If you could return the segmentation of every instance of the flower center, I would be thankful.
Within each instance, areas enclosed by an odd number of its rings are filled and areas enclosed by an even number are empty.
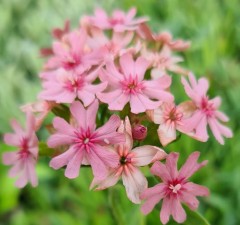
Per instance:
[[[81,149],[85,149],[86,151],[90,151],[91,147],[93,147],[94,143],[94,135],[95,137],[94,133],[91,133],[89,128],[85,130],[81,129],[79,130],[81,131],[77,131],[75,132],[76,138],[75,136],[74,143],[76,144],[77,148]]]
[[[169,189],[171,189],[173,193],[177,194],[177,193],[181,188],[181,184],[177,184],[177,185],[170,184],[169,187]]]
[[[127,94],[135,94],[141,92],[141,91],[144,87],[142,82],[138,82],[137,76],[136,76],[133,78],[130,74],[130,77],[126,78],[121,82],[122,86],[123,92]]]
[[[131,158],[124,156],[122,156],[119,161],[121,165],[124,165],[128,163],[131,163]]]
[[[68,53],[70,54],[66,57],[64,59],[62,62],[63,68],[67,70],[71,70],[76,68],[81,62],[80,56],[74,53]]]
[[[178,110],[175,106],[173,107],[172,107],[168,109],[166,109],[165,116],[165,121],[168,122],[168,121],[171,122],[175,122],[175,123],[179,121],[181,121],[182,117],[183,117],[183,113],[178,111]]]
[[[124,24],[124,22],[123,18],[111,18],[110,20],[109,18],[109,23],[113,26],[119,24]]]
[[[71,79],[70,78],[65,82],[64,87],[65,88],[69,91],[72,92],[76,92],[81,89],[84,85],[84,82],[82,78],[77,78],[73,79],[75,78]]]
[[[201,106],[201,110],[208,116],[211,117],[214,113],[215,110],[212,103],[209,103],[208,97],[203,97],[201,103],[200,108]]]
[[[23,159],[29,158],[28,157],[30,153],[28,149],[29,149],[28,144],[28,140],[27,138],[23,138],[21,142],[21,144],[20,149],[18,153],[20,158]]]

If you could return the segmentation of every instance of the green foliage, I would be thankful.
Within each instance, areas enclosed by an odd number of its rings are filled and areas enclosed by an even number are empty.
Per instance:
[[[155,31],[162,30],[170,30],[175,38],[189,39],[192,43],[191,49],[181,55],[185,58],[183,66],[195,72],[197,76],[206,76],[210,82],[210,97],[221,95],[223,104],[222,108],[230,117],[230,126],[234,132],[234,137],[223,146],[219,145],[212,136],[208,143],[199,143],[184,135],[175,143],[168,146],[166,151],[181,151],[180,165],[192,151],[197,150],[201,151],[201,160],[208,159],[209,163],[192,180],[203,185],[208,186],[211,191],[211,196],[207,198],[202,198],[199,211],[211,224],[224,225],[236,225],[240,223],[240,171],[240,144],[239,140],[240,132],[240,106],[239,102],[240,68],[240,25],[239,0],[205,0],[199,1],[159,0],[117,1],[111,0],[103,1],[84,1],[70,0],[66,1],[48,0],[35,1],[31,0],[0,0],[0,47],[1,51],[0,64],[0,125],[1,137],[4,132],[10,132],[9,120],[13,118],[23,121],[23,113],[19,111],[19,106],[26,103],[35,101],[40,85],[38,77],[43,61],[39,56],[39,48],[51,45],[50,31],[53,27],[61,26],[68,17],[72,22],[72,27],[78,26],[78,22],[81,15],[92,12],[96,6],[101,6],[109,12],[116,7],[126,9],[134,5],[138,8],[138,15],[148,15],[151,20],[150,24]],[[159,211],[155,210],[146,217],[140,214],[139,206],[131,203],[125,196],[125,190],[121,184],[112,189],[99,192],[89,191],[89,187],[92,177],[89,168],[82,168],[79,178],[72,180],[65,179],[63,170],[57,171],[52,170],[48,165],[50,158],[44,152],[46,145],[40,144],[44,157],[41,157],[38,165],[39,185],[36,189],[29,187],[19,190],[14,187],[14,179],[6,177],[9,168],[0,164],[0,225],[74,225],[131,224],[149,225],[154,224],[160,224],[159,217]],[[173,85],[172,90],[176,95],[176,101],[179,102],[187,99],[179,85]],[[196,221],[199,215],[192,213],[185,224],[199,225],[202,223]],[[0,143],[0,152],[11,151],[11,147]],[[179,82],[180,78],[175,75],[174,82]],[[98,119],[103,123],[102,115],[98,115]],[[148,137],[152,136],[151,132]]]

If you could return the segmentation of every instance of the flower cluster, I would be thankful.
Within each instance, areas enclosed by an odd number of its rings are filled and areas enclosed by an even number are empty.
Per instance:
[[[41,55],[47,59],[39,76],[42,84],[42,89],[38,96],[38,101],[21,107],[22,111],[26,113],[26,129],[22,128],[16,121],[12,122],[14,133],[5,135],[4,139],[7,145],[17,146],[17,151],[4,153],[2,162],[7,165],[13,165],[9,173],[10,176],[18,176],[16,186],[22,188],[29,182],[35,187],[38,183],[35,168],[38,158],[38,154],[41,150],[36,133],[41,127],[45,127],[44,120],[51,114],[55,115],[51,125],[47,125],[50,135],[46,142],[48,147],[54,149],[56,153],[51,156],[49,166],[56,170],[65,167],[65,177],[72,179],[78,177],[81,165],[87,165],[92,169],[93,179],[90,189],[101,190],[114,186],[121,178],[126,190],[127,197],[134,203],[138,204],[145,200],[141,209],[144,214],[149,213],[159,201],[163,199],[160,217],[162,223],[166,224],[169,220],[170,214],[179,224],[186,219],[186,214],[180,203],[185,203],[190,209],[195,210],[198,206],[198,201],[195,196],[208,196],[208,189],[188,181],[189,177],[207,163],[197,163],[200,152],[193,152],[179,171],[177,169],[177,161],[180,153],[167,153],[166,146],[177,139],[178,133],[182,133],[203,143],[208,140],[208,124],[216,140],[224,145],[224,137],[228,138],[232,137],[232,131],[223,124],[229,120],[223,112],[219,111],[221,101],[220,96],[210,99],[207,93],[209,84],[206,78],[197,79],[194,74],[178,64],[184,59],[177,54],[189,48],[190,42],[173,39],[170,33],[164,32],[157,34],[153,33],[146,23],[149,19],[145,17],[135,18],[136,11],[133,7],[126,13],[117,9],[111,16],[101,9],[97,9],[93,16],[83,16],[80,20],[79,27],[73,30],[70,29],[70,22],[67,20],[63,28],[57,28],[52,31],[53,41],[51,47],[41,49]],[[179,88],[183,88],[190,99],[176,104],[174,95],[171,91],[172,81],[172,76],[176,76],[179,81]],[[141,167],[151,165],[150,173],[159,177],[162,182],[153,187],[148,188],[148,180],[141,171]],[[158,136],[158,141],[148,134],[148,130],[154,131],[150,134]],[[159,162],[166,159],[165,163]]]

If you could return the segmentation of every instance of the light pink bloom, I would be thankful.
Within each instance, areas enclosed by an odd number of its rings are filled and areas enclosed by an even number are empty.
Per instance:
[[[158,52],[150,51],[145,48],[142,51],[142,56],[144,56],[150,63],[153,68],[151,76],[155,79],[169,71],[185,75],[187,74],[187,71],[179,66],[178,63],[183,61],[181,57],[172,55],[172,52],[169,47],[165,46]]]
[[[165,90],[170,87],[171,83],[171,77],[166,75],[163,76],[155,80],[144,80],[144,76],[147,69],[149,65],[148,61],[142,57],[138,57],[135,62],[131,54],[127,53],[120,57],[120,61],[121,73],[116,67],[113,62],[109,62],[106,66],[106,70],[102,69],[101,79],[104,81],[108,81],[109,87],[108,85],[109,91],[105,93],[100,93],[96,96],[103,102],[108,104],[110,110],[122,110],[129,101],[131,109],[131,112],[136,114],[142,112],[144,112],[149,109],[154,109],[158,107],[161,103],[161,101],[173,101],[173,97],[172,94]]]
[[[13,120],[11,124],[14,131],[14,133],[8,133],[4,135],[4,141],[7,145],[16,146],[18,151],[12,152],[7,152],[3,153],[2,160],[3,158],[3,164],[8,165],[13,165],[9,172],[9,177],[13,177],[17,176],[18,177],[15,184],[18,188],[23,188],[29,181],[34,188],[38,185],[38,181],[35,168],[38,156],[38,139],[35,133],[35,120],[32,114],[28,111],[26,119],[26,129],[22,128],[17,121]]]
[[[180,40],[182,39],[173,40],[171,33],[167,32],[166,31],[159,34],[157,34],[153,33],[146,23],[144,23],[140,25],[140,30],[139,28],[138,32],[141,37],[150,41],[159,42],[166,46],[168,46],[171,50],[178,51],[183,51],[190,47],[191,43],[188,41]]]
[[[177,169],[177,163],[179,155],[178,153],[170,153],[167,157],[165,166],[162,162],[155,162],[151,169],[151,173],[161,178],[163,182],[143,191],[140,198],[147,201],[142,205],[141,210],[145,215],[151,212],[156,204],[163,199],[162,206],[160,214],[160,219],[163,224],[166,224],[169,220],[170,215],[172,215],[174,220],[179,223],[183,223],[186,219],[186,215],[185,211],[181,205],[181,203],[185,203],[191,210],[195,210],[198,208],[199,202],[195,196],[205,196],[209,195],[209,190],[205,187],[188,181],[188,178],[192,176],[197,170],[206,165],[207,161],[204,161],[200,163],[197,162],[200,154],[199,152],[193,152],[179,171]]]
[[[186,124],[185,119],[189,117],[189,111],[193,109],[194,108],[193,104],[189,101],[190,102],[184,102],[177,106],[173,103],[164,103],[158,108],[154,110],[150,110],[146,112],[150,118],[155,124],[159,124],[159,126],[158,131],[157,129],[159,139],[162,145],[165,146],[167,145],[176,139],[176,132],[177,130],[181,132],[185,133],[183,127],[189,124]]]
[[[119,131],[124,132],[126,138],[126,142],[122,144],[118,144],[114,146],[114,150],[118,156],[118,166],[115,168],[109,169],[107,179],[99,179],[95,178],[92,183],[91,187],[97,186],[96,190],[101,190],[107,188],[116,184],[122,176],[123,183],[126,189],[127,195],[132,202],[137,204],[141,202],[139,196],[140,193],[147,188],[147,180],[140,170],[139,166],[145,166],[155,161],[163,159],[166,157],[166,153],[161,149],[157,147],[148,145],[143,146],[132,149],[133,145],[133,141],[131,135],[131,126],[129,121],[126,116],[125,122],[120,125]]]
[[[122,32],[130,30],[134,30],[138,29],[139,25],[140,24],[147,21],[149,19],[145,17],[138,18],[134,18],[136,14],[136,8],[132,8],[126,13],[120,10],[117,10],[113,11],[113,13],[111,17],[108,16],[104,10],[100,9],[95,10],[95,12],[94,16],[88,17],[88,24],[99,28],[104,30],[105,29],[112,29],[116,32]],[[86,22],[86,17],[85,19],[85,24]]]
[[[59,41],[55,41],[52,48],[54,54],[46,63],[44,68],[47,70],[52,70],[62,68],[68,71],[78,71],[79,74],[91,68],[91,66],[99,63],[99,59],[100,57],[98,52],[92,51],[89,48],[86,44],[88,36],[85,30],[81,28],[81,30],[74,31],[66,35]]]
[[[65,176],[71,179],[78,177],[81,164],[88,162],[92,167],[94,176],[100,178],[104,179],[107,175],[109,168],[107,167],[116,167],[118,163],[118,158],[117,154],[109,150],[109,145],[119,143],[125,141],[124,135],[117,132],[116,131],[120,124],[120,120],[118,116],[112,115],[107,123],[97,129],[95,121],[98,108],[99,105],[96,99],[86,110],[79,101],[75,101],[70,107],[70,111],[76,122],[71,125],[61,118],[57,117],[53,120],[53,125],[57,132],[51,136],[48,141],[48,146],[53,148],[61,146],[69,146],[69,148],[63,153],[53,158],[50,162],[50,166],[55,169],[58,169],[66,165]]]
[[[36,101],[38,102],[30,103],[29,103],[25,105],[21,106],[21,110],[26,113],[28,112],[32,112],[35,116],[35,130],[38,130],[40,127],[43,121],[48,114],[56,104],[56,103],[48,101]]]
[[[227,116],[222,112],[218,110],[221,103],[220,97],[216,97],[210,100],[207,94],[209,84],[206,78],[201,78],[197,81],[194,75],[191,72],[189,75],[189,82],[184,78],[182,78],[182,83],[184,87],[186,93],[192,100],[194,104],[196,109],[192,112],[192,116],[186,120],[186,128],[185,126],[186,131],[194,133],[192,136],[199,140],[203,141],[207,141],[208,137],[207,126],[208,124],[214,136],[220,144],[224,144],[224,140],[223,137],[230,138],[233,136],[232,131],[221,123],[219,121],[227,122],[229,120]]]
[[[107,82],[98,84],[92,84],[95,80],[97,78],[99,69],[96,69],[92,72],[87,75],[86,73],[80,74],[76,73],[67,71],[63,69],[59,69],[56,71],[44,72],[40,75],[43,80],[42,84],[43,88],[38,97],[42,99],[50,101],[54,101],[58,103],[71,103],[77,98],[83,102],[85,107],[91,104],[95,99],[95,94],[104,90],[107,86]]]
[[[111,38],[108,38],[105,33],[101,30],[97,28],[92,28],[91,31],[91,38],[89,38],[88,43],[92,50],[93,49],[99,49],[99,51],[101,51],[104,58],[104,62],[106,62],[110,60],[113,60],[123,52],[130,51],[128,47],[127,47],[131,41],[133,37],[133,32],[124,32],[126,33],[113,32]]]

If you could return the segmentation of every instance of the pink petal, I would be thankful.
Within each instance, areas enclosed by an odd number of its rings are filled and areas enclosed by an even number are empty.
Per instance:
[[[22,172],[17,179],[15,183],[15,186],[19,188],[22,188],[26,186],[28,182],[28,177],[26,173],[26,168],[24,168]]]
[[[152,174],[158,176],[162,179],[164,183],[168,183],[171,179],[171,177],[168,170],[164,164],[158,161],[154,163],[150,170]]]
[[[144,78],[145,73],[150,63],[146,59],[142,57],[138,57],[135,63],[135,74],[131,74],[133,75],[137,75],[138,79],[138,81],[142,81]]]
[[[179,223],[183,223],[186,219],[186,215],[185,211],[182,206],[178,198],[175,198],[171,196],[173,198],[172,202],[172,206],[171,209],[172,213],[171,213],[175,221],[177,221]]]
[[[153,158],[155,161],[157,160],[161,160],[165,158],[167,154],[161,149],[157,147],[148,145],[144,145],[146,146],[137,147],[132,150],[131,153],[134,153],[134,157],[132,157],[132,163],[136,166],[144,166],[149,164],[153,162]],[[156,160],[156,155],[158,157]]]
[[[124,186],[125,186],[128,198],[134,203],[137,204],[141,203],[140,197],[139,196],[141,192],[147,188],[147,180],[143,174],[137,168],[133,167],[130,168],[126,167],[125,168],[123,175],[122,173],[122,178]]]
[[[24,171],[25,166],[23,161],[22,160],[18,160],[12,167],[9,171],[8,174],[9,177],[14,177],[21,173],[22,173],[23,169]]]
[[[119,126],[121,122],[120,118],[116,115],[112,115],[108,121],[101,127],[96,130],[96,135],[98,136],[94,139],[103,143],[101,144],[113,144],[123,142],[125,141],[125,136],[122,134],[116,132],[116,131]]]
[[[173,152],[171,153],[167,156],[165,165],[169,172],[170,177],[171,175],[171,180],[175,180],[177,177],[178,176],[177,163],[179,157],[179,153]]]
[[[26,171],[28,179],[32,186],[35,187],[38,185],[38,181],[36,172],[36,168],[35,167],[36,163],[35,159],[34,159],[31,157],[29,157],[26,162]]]
[[[198,84],[194,90],[199,94],[197,95],[204,96],[206,95],[209,88],[209,83],[207,79],[205,78],[201,78],[198,80]]]
[[[71,144],[73,142],[73,138],[71,136],[64,134],[58,133],[54,133],[56,134],[51,135],[48,140],[47,143],[50,148],[54,148],[59,146]]]
[[[94,190],[102,190],[115,185],[118,181],[120,178],[121,172],[120,175],[116,169],[115,169],[111,171],[110,170],[106,178],[102,180],[100,180],[96,178],[94,178],[90,186],[90,190],[91,189],[96,186],[96,189]]]
[[[115,100],[110,103],[109,104],[109,109],[112,110],[122,110],[127,103],[129,102],[130,98],[130,96],[124,93],[121,93],[119,96],[114,99]]]
[[[195,195],[184,191],[183,191],[180,196],[181,201],[185,203],[191,210],[196,210],[198,208],[199,202],[195,196],[193,196]]]
[[[168,198],[170,197],[165,197],[163,200],[161,209],[160,214],[160,219],[163,224],[164,224],[168,223],[171,213],[173,205],[172,199]]]
[[[4,142],[8,145],[15,146],[19,146],[19,145],[21,141],[21,136],[19,136],[16,134],[8,133],[4,135]]]
[[[4,154],[3,152],[2,158],[3,164],[6,165],[10,165],[14,164],[18,161],[19,157],[18,153],[16,152],[5,152]]]
[[[166,146],[167,145],[176,139],[176,128],[174,123],[170,123],[168,124],[164,123],[159,126],[158,131],[157,129],[159,139],[162,145],[162,146]]]
[[[61,154],[52,158],[49,164],[49,166],[56,170],[68,164],[68,163],[73,157],[76,153],[77,150],[76,150],[75,146],[71,146],[68,150]]]
[[[203,116],[199,122],[195,129],[196,131],[195,136],[199,139],[197,140],[202,140],[204,142],[208,140],[207,125],[207,120],[206,116]]]
[[[71,113],[76,120],[77,120],[79,127],[84,128],[82,129],[87,129],[86,118],[87,117],[86,112],[87,112],[83,106],[79,101],[76,101],[71,104],[70,109]]]
[[[129,53],[127,53],[123,55],[120,58],[120,62],[121,70],[122,70],[124,75],[127,77],[131,76],[130,75],[134,76],[136,75],[134,69],[135,63],[131,54]]]
[[[185,189],[190,193],[197,196],[207,196],[209,195],[209,191],[208,188],[205,187],[201,185],[196,184],[191,182],[187,182],[184,186],[184,190]]]
[[[74,134],[75,129],[62,118],[58,117],[55,117],[53,121],[53,125],[56,130],[58,130],[56,131],[66,135],[73,136]]]
[[[182,179],[186,179],[192,176],[192,174],[193,174],[202,167],[206,165],[207,163],[207,161],[204,161],[200,163],[197,162],[198,158],[199,158],[200,152],[193,152],[188,158],[187,160],[180,170],[179,173],[178,179],[180,180]]]
[[[89,129],[91,130],[95,130],[96,126],[96,117],[99,106],[99,104],[98,100],[95,100],[88,108],[86,112],[86,118],[85,116],[86,123]]]
[[[80,165],[81,165],[84,154],[85,153],[81,150],[78,150],[72,157],[69,161],[66,168],[65,172],[65,176],[69,178],[69,179],[73,179],[79,176],[80,169]]]
[[[220,111],[216,111],[215,114],[216,118],[217,118],[222,121],[224,122],[228,122],[229,120],[228,116],[224,113]]]

